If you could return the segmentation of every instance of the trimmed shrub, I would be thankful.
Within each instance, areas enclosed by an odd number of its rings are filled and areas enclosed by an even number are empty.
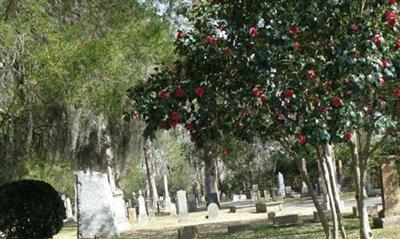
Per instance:
[[[53,187],[47,183],[41,181],[31,180],[23,180],[5,184],[0,187],[0,231],[4,233],[6,238],[31,239],[43,239],[50,238],[61,230],[63,223],[63,219],[66,217],[64,204],[61,198]]]

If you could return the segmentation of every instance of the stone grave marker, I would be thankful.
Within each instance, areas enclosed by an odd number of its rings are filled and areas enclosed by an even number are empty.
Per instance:
[[[78,238],[113,237],[120,236],[114,219],[113,201],[113,197],[107,174],[96,172],[88,172],[80,171],[76,174],[77,192],[77,204],[78,212],[77,216],[78,224]]]
[[[211,219],[216,219],[218,217],[219,209],[218,205],[214,203],[210,203],[207,208],[208,214],[208,218]]]
[[[132,228],[127,216],[127,211],[123,197],[123,192],[120,190],[115,190],[113,193],[113,206],[115,221],[117,229],[119,232],[123,232],[131,230]]]
[[[259,202],[257,203],[256,204],[256,213],[266,213],[267,211],[267,206],[265,202]]]
[[[190,195],[189,193],[187,197],[188,205],[188,211],[191,212],[196,212],[197,210],[197,200],[194,193],[190,193]]]
[[[197,239],[199,238],[199,234],[198,230],[196,226],[185,226],[185,227],[178,229],[178,239]]]
[[[177,200],[176,204],[177,208],[177,213],[179,217],[184,217],[188,215],[187,200],[186,196],[186,192],[182,190],[179,190],[177,193]]]
[[[396,161],[400,160],[399,156],[388,156],[381,159],[382,178],[383,192],[383,213],[382,217],[378,218],[374,218],[373,223],[374,227],[389,227],[396,226],[400,225],[400,199],[399,174],[397,168]]]
[[[277,186],[278,190],[277,194],[279,194],[276,196],[280,197],[278,196],[282,197],[285,197],[285,187],[283,174],[280,171],[277,176]]]
[[[292,215],[276,216],[273,220],[273,225],[276,227],[289,226],[298,225],[302,224],[302,222],[299,217],[298,214],[290,214]]]
[[[310,195],[308,189],[308,188],[305,182],[302,182],[301,195],[303,197],[311,196]]]
[[[128,211],[128,219],[131,224],[135,224],[133,223],[137,222],[137,217],[136,210],[133,208],[129,208]]]
[[[139,191],[138,204],[139,211],[138,220],[139,223],[144,224],[149,222],[149,218],[147,214],[146,205],[145,199],[144,198],[142,194],[142,191]]]
[[[229,234],[230,233],[234,233],[248,231],[253,230],[253,227],[249,224],[240,224],[238,225],[234,225],[228,226],[227,230]]]

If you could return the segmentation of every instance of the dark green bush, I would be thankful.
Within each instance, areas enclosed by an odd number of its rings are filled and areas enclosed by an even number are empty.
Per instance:
[[[22,180],[5,184],[0,187],[0,231],[4,233],[6,238],[27,239],[43,239],[50,238],[54,235],[59,232],[63,225],[63,220],[65,217],[65,208],[61,198],[52,186],[45,182],[32,180]]]

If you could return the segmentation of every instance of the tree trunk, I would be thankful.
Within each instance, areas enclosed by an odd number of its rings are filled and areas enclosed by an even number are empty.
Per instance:
[[[336,173],[336,169],[333,164],[334,160],[334,154],[333,147],[328,144],[324,146],[324,158],[326,161],[328,175],[329,177],[332,190],[333,198],[333,203],[331,204],[334,204],[337,216],[338,224],[341,234],[342,238],[345,239],[347,238],[343,223],[343,219],[340,204],[340,197],[337,180]]]
[[[360,137],[356,137],[355,142],[355,146],[352,150],[353,168],[354,166],[355,176],[356,194],[357,208],[359,216],[360,234],[360,239],[371,239],[373,238],[371,229],[369,224],[368,215],[367,209],[365,203],[366,196],[365,185],[367,165],[366,163],[363,163],[362,156],[360,155],[362,151],[361,148],[362,143]]]
[[[153,188],[152,183],[150,170],[149,163],[149,158],[148,160],[149,152],[149,147],[147,143],[145,143],[143,147],[144,152],[145,168],[146,166],[147,179],[148,191],[147,196],[150,197],[151,205],[152,206],[154,206],[154,201],[155,199],[153,197],[154,193],[153,192]]]
[[[215,163],[213,159],[211,158],[211,154],[207,147],[204,150],[204,158],[203,158],[205,165],[205,181],[207,197],[207,204],[214,202],[220,205],[218,194],[218,189],[216,172]],[[214,198],[214,201],[210,200]]]
[[[300,172],[301,177],[303,181],[304,181],[311,196],[321,222],[322,227],[323,227],[326,238],[327,239],[331,238],[331,236],[328,219],[324,217],[323,208],[318,200],[317,195],[319,194],[315,191],[319,189],[314,189],[309,175],[307,169],[306,164],[304,159],[300,159],[296,158],[294,160]]]

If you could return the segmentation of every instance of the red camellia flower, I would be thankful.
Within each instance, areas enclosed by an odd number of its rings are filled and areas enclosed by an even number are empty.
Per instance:
[[[224,157],[228,156],[229,153],[227,149],[224,149],[221,151],[221,155]]]
[[[386,21],[395,20],[397,17],[396,13],[392,10],[388,10],[385,14],[385,17]]]
[[[185,37],[185,33],[182,31],[178,31],[177,34],[177,38],[179,39],[183,39]]]
[[[399,87],[395,87],[393,90],[393,93],[396,98],[400,99],[400,88]]]
[[[289,29],[289,31],[292,35],[296,35],[300,33],[300,31],[299,27],[295,26],[291,26]]]
[[[285,121],[286,120],[286,116],[285,115],[281,113],[281,114],[278,115],[278,120],[281,121]]]
[[[160,90],[157,94],[158,98],[162,99],[166,97],[167,95],[164,91]]]
[[[332,106],[336,108],[340,107],[342,104],[342,103],[341,99],[337,96],[335,97],[331,100],[331,102]]]
[[[387,62],[386,58],[382,58],[381,61],[380,66],[384,69],[388,67],[388,60]]]
[[[179,121],[172,120],[174,121],[171,121],[170,125],[175,128],[177,126],[178,122]]]
[[[343,136],[344,140],[348,142],[350,142],[352,138],[352,134],[349,132],[345,132]]]
[[[261,94],[259,97],[261,101],[262,103],[263,101],[263,103],[267,101],[267,96],[265,94]]]
[[[215,44],[217,40],[214,36],[210,35],[207,35],[206,39],[207,43],[211,44]]]
[[[259,96],[260,95],[260,91],[258,87],[254,87],[252,90],[252,94],[255,96]]]
[[[350,31],[353,33],[357,33],[359,30],[358,24],[356,23],[352,23],[350,26]]]
[[[185,93],[183,89],[179,86],[175,92],[175,97],[179,98],[184,97]]]
[[[171,119],[174,121],[179,121],[180,119],[180,113],[175,111],[176,112],[172,112],[171,115]]]
[[[396,22],[397,23],[395,19],[391,20],[390,19],[387,23],[387,26],[392,28],[396,26]]]
[[[258,29],[255,27],[251,27],[249,31],[249,33],[252,37],[256,37],[258,34]]]
[[[307,137],[304,135],[299,135],[297,138],[298,142],[302,145],[306,144],[307,142]]]
[[[195,92],[196,96],[201,97],[203,96],[205,91],[203,87],[199,86],[197,88],[196,86]]]
[[[397,4],[397,0],[389,0],[389,4],[393,5]]]
[[[285,90],[283,93],[284,98],[287,98],[288,99],[293,97],[294,93],[292,90]]]
[[[295,50],[299,50],[301,48],[301,44],[299,42],[295,42],[293,46]]]
[[[316,76],[316,74],[314,70],[308,70],[306,74],[307,76],[307,78],[312,79],[314,79]]]
[[[396,42],[396,48],[399,49],[400,49],[400,40],[399,38]]]
[[[382,42],[382,37],[378,34],[376,34],[373,39],[373,41],[375,45],[380,46]]]

